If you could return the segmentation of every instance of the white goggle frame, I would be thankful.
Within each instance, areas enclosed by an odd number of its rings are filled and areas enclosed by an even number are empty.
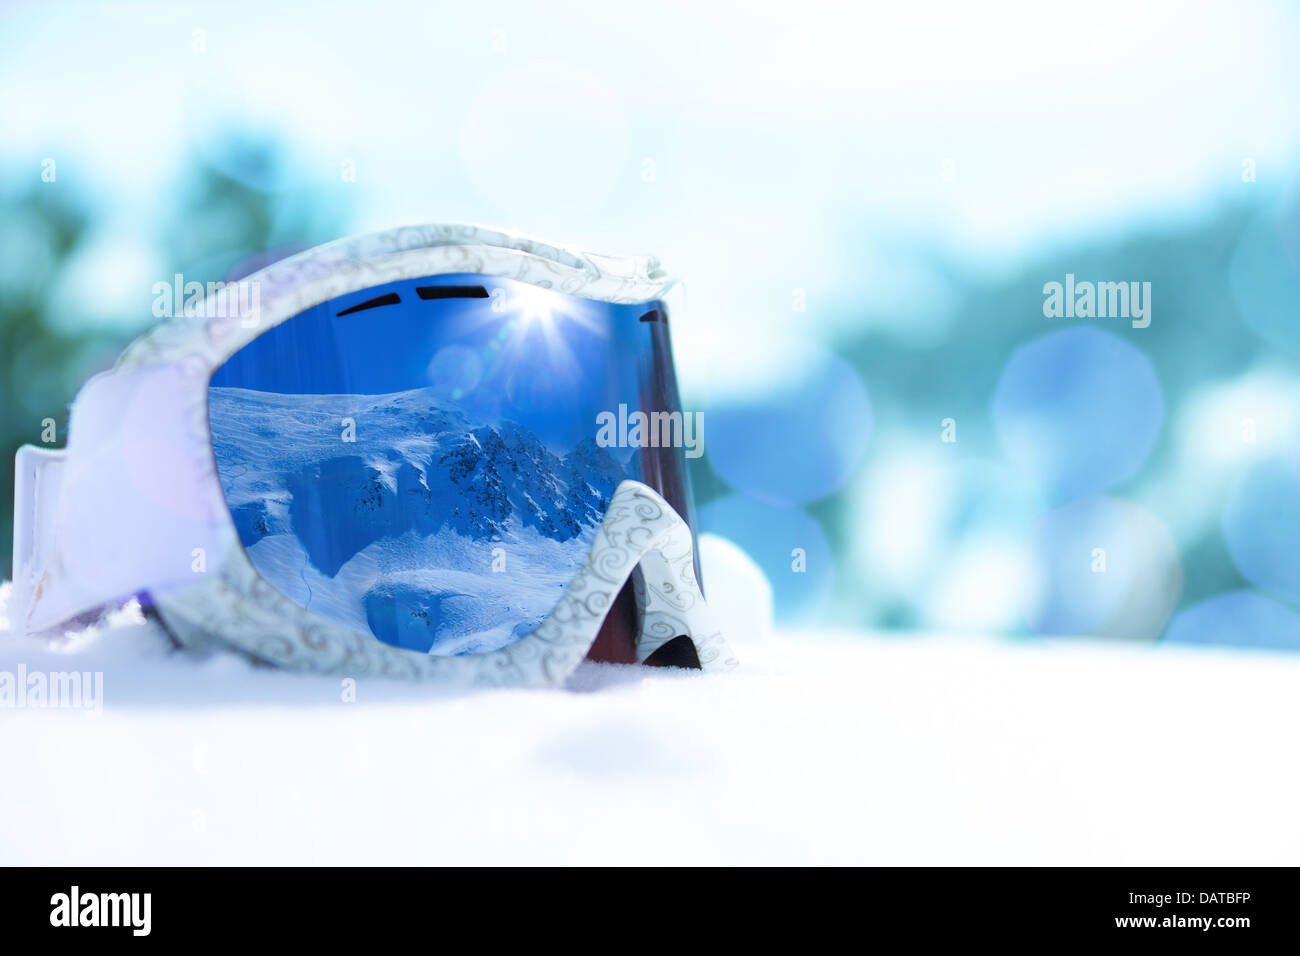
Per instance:
[[[445,657],[399,648],[335,624],[295,603],[260,576],[242,547],[217,474],[207,415],[208,379],[233,354],[273,326],[338,296],[391,282],[453,272],[502,276],[571,295],[614,303],[636,303],[661,298],[673,284],[652,257],[608,257],[584,253],[473,225],[428,225],[398,229],[332,242],[276,263],[240,281],[257,284],[256,309],[229,308],[244,298],[226,293],[218,309],[208,298],[196,311],[158,325],[127,348],[115,367],[85,384],[72,408],[67,449],[21,448],[16,459],[14,572],[10,619],[19,632],[39,632],[146,591],[159,617],[182,644],[197,649],[224,645],[274,665],[353,676],[384,675],[492,685],[548,685],[563,681],[587,654],[614,600],[632,577],[641,621],[636,655],[641,662],[674,637],[690,637],[704,670],[729,669],[737,664],[700,594],[690,528],[663,498],[643,483],[620,483],[581,570],[538,629],[495,653]]]

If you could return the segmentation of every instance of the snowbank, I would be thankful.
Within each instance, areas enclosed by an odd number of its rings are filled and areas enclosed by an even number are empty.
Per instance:
[[[258,669],[230,656],[202,661],[176,654],[138,613],[126,612],[60,650],[0,633],[0,671],[102,670],[105,696],[100,717],[69,710],[0,709],[0,863],[84,864],[145,863],[866,863],[1295,864],[1300,857],[1294,732],[1300,724],[1300,658],[1262,653],[1078,642],[1008,643],[995,640],[794,633],[763,635],[750,607],[734,606],[735,619],[749,613],[748,633],[730,634],[743,668],[722,678],[608,665],[583,665],[566,692],[497,691],[446,697],[424,686],[362,681],[353,704],[344,702],[340,681]],[[720,587],[716,601],[737,600]]]

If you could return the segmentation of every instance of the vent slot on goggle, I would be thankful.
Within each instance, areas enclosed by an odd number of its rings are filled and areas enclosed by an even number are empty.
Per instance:
[[[486,288],[482,286],[423,286],[415,288],[418,296],[423,300],[432,300],[458,298],[489,298],[489,294]]]
[[[373,308],[390,305],[400,304],[400,296],[396,293],[388,293],[347,308],[335,314],[339,317],[345,316]]]

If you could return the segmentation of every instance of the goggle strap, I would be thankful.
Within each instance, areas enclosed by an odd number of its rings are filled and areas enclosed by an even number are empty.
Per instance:
[[[643,662],[668,641],[686,635],[694,644],[703,670],[727,670],[738,664],[708,610],[695,575],[693,540],[689,526],[663,497],[643,483],[627,479],[618,485],[582,568],[554,610],[534,632],[498,652],[476,656],[475,675],[482,683],[497,683],[496,677],[509,672],[524,683],[558,684],[584,659],[620,589],[632,577],[637,596],[641,622],[636,659]],[[429,658],[429,667],[453,669],[467,658]]]
[[[723,670],[733,668],[736,663],[705,600],[696,576],[692,536],[684,522],[680,522],[670,533],[659,549],[649,551],[641,558],[634,576],[640,623],[640,632],[637,644],[637,661],[644,662],[669,641],[685,636],[694,644],[703,670]]]
[[[45,596],[48,601],[57,601],[58,595],[46,593],[50,585],[48,566],[52,556],[50,534],[61,493],[66,451],[25,444],[15,455],[15,472],[13,534],[13,580],[8,609],[11,627],[17,634],[26,634],[31,630],[29,623],[37,594]]]

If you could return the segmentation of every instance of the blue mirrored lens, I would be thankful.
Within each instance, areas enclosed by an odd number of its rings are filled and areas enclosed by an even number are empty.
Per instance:
[[[267,331],[230,358],[212,377],[209,393],[210,426],[220,479],[243,546],[256,569],[287,597],[332,621],[394,645],[443,655],[494,651],[531,632],[551,611],[580,567],[616,485],[626,477],[647,482],[689,516],[682,441],[657,448],[621,423],[638,411],[680,411],[662,304],[615,305],[566,296],[513,280],[476,275],[445,275],[382,285],[325,302]]]

